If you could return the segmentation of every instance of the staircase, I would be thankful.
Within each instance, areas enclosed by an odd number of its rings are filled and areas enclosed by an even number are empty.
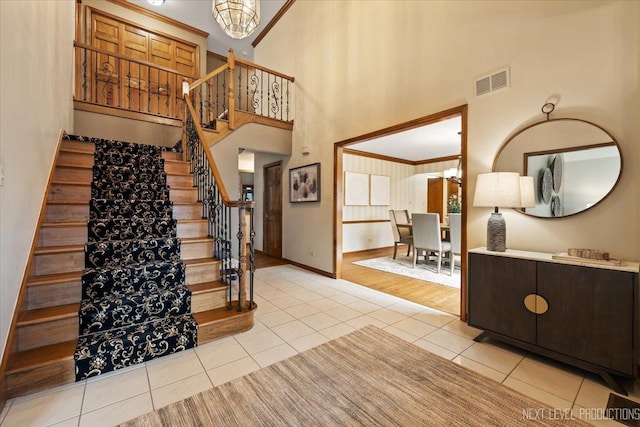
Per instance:
[[[154,331],[165,331],[173,338],[170,353],[252,328],[254,309],[240,311],[227,309],[226,286],[220,280],[220,261],[213,258],[214,240],[207,235],[207,219],[202,218],[203,207],[193,183],[193,176],[181,153],[157,150],[157,159],[138,160],[147,156],[148,146],[119,144],[120,152],[142,147],[143,155],[137,154],[135,162],[147,165],[146,170],[131,171],[131,163],[119,164],[121,155],[101,153],[108,141],[66,136],[60,147],[25,284],[25,288],[5,377],[8,397],[13,397],[138,363],[159,355],[147,348],[138,348],[134,359],[123,361],[104,348],[118,348],[117,340],[141,340],[149,344]],[[164,247],[166,251],[148,251],[149,247]],[[136,242],[137,252],[130,250],[131,242]]]

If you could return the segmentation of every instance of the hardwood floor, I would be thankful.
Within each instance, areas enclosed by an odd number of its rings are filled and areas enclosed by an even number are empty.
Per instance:
[[[256,251],[254,260],[255,268],[263,268],[288,264],[279,259],[266,255],[262,252]]]
[[[385,272],[353,264],[354,261],[385,256],[393,254],[393,247],[343,254],[343,278],[349,281],[421,304],[459,316],[460,312],[460,290],[455,288]],[[406,251],[406,247],[399,247],[398,252]]]

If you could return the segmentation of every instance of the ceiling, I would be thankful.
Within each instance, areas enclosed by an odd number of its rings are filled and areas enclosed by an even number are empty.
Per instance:
[[[392,157],[413,162],[417,162],[430,159],[461,155],[461,115],[421,127],[354,144],[348,145],[350,149]]]
[[[256,30],[248,37],[240,40],[234,39],[225,34],[215,21],[212,15],[213,0],[165,0],[161,6],[154,6],[146,0],[128,0],[129,2],[144,8],[184,23],[209,33],[207,41],[207,50],[226,56],[229,48],[233,48],[235,55],[253,61],[253,48],[251,44],[273,18],[285,3],[287,0],[261,0],[260,5],[260,23]]]
[[[153,6],[146,0],[128,0],[129,2],[210,33],[207,40],[207,50],[226,56],[229,48],[233,48],[235,54],[249,60],[253,60],[253,48],[251,44],[274,17],[286,2],[286,0],[260,0],[260,23],[258,27],[249,37],[239,40],[227,36],[220,28],[212,16],[212,0],[165,0],[161,6]],[[415,162],[436,158],[460,155],[461,151],[461,141],[459,133],[461,129],[461,117],[457,117],[432,124],[350,145],[347,148],[389,157]]]

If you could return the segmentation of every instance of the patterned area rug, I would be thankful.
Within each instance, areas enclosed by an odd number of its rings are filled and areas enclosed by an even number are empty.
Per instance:
[[[409,257],[398,254],[395,260],[390,256],[358,261],[354,262],[354,264],[408,277],[457,288],[460,288],[460,258],[456,256],[456,266],[452,277],[450,274],[450,267],[444,262],[441,268],[441,273],[437,273],[436,261],[432,258],[427,265],[421,258],[414,269],[412,256]]]
[[[407,342],[372,325],[361,329],[260,370],[123,424],[128,427],[151,426],[409,426],[588,426],[582,421],[553,418],[553,409],[520,394],[496,382]],[[524,417],[524,410],[537,410],[538,417]]]

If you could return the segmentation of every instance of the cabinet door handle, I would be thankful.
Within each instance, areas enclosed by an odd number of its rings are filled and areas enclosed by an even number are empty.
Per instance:
[[[527,309],[531,312],[538,315],[543,314],[547,312],[549,307],[548,303],[545,298],[537,294],[528,294],[524,299],[524,304]]]

